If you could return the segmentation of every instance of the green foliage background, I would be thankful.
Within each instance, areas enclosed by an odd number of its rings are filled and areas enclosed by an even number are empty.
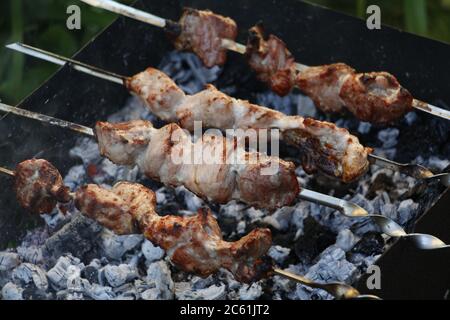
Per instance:
[[[66,55],[71,55],[79,49],[90,39],[113,21],[116,15],[90,7],[76,0],[1,0],[0,6],[0,99],[5,102],[15,104],[37,87],[56,70],[55,66],[32,59],[27,59],[22,55],[4,49],[4,45],[11,42],[20,41]],[[365,8],[370,4],[378,4],[382,10],[382,22],[408,31],[450,43],[450,0],[374,0],[370,1],[362,0],[309,0],[315,3],[356,16],[365,17]],[[69,31],[66,27],[66,8],[72,4],[78,4],[82,10],[82,31]],[[120,2],[130,4],[134,0],[121,0]]]

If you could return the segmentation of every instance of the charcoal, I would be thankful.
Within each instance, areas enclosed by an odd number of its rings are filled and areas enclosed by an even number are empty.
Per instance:
[[[0,252],[0,272],[4,272],[9,271],[20,265],[21,261],[19,255],[15,253],[11,252]]]
[[[360,240],[359,240],[351,250],[351,253],[360,253],[366,256],[370,256],[382,253],[385,243],[383,238],[381,234],[373,232],[367,234]]]
[[[260,298],[263,293],[263,290],[261,284],[257,283],[250,284],[252,285],[244,284],[239,290],[239,296],[240,300],[256,300]]]
[[[113,287],[118,287],[124,284],[137,278],[138,277],[138,273],[136,268],[132,266],[124,264],[118,266],[110,265],[105,266],[103,270],[101,271],[109,285]]]
[[[161,259],[162,259],[165,253],[164,250],[159,247],[153,245],[150,241],[146,240],[145,240],[142,245],[141,250],[146,259],[147,264],[148,263],[152,263]]]
[[[294,250],[299,259],[304,263],[309,263],[315,258],[326,248],[331,245],[335,243],[336,239],[336,235],[332,231],[325,227],[321,225],[312,217],[307,217],[304,222],[304,226],[302,235],[297,239],[294,246]]]
[[[56,261],[58,257],[68,253],[84,261],[89,261],[96,256],[96,252],[98,251],[98,247],[95,240],[96,240],[102,229],[98,224],[86,217],[80,214],[73,218],[71,222],[67,224],[60,230],[50,237],[45,243],[44,249],[49,258],[50,262]]]
[[[21,258],[24,262],[28,262],[34,264],[42,264],[44,261],[43,252],[41,246],[31,245],[29,246],[21,246],[17,248],[17,252]]]
[[[405,200],[400,203],[397,209],[398,214],[398,218],[397,222],[402,226],[406,226],[411,219],[415,218],[417,211],[419,207],[419,204],[414,202],[412,199],[407,199],[409,200]]]
[[[23,289],[19,286],[11,282],[8,282],[8,283],[4,285],[1,291],[1,299],[6,300],[23,300],[23,293],[24,289]]]
[[[112,300],[116,298],[116,294],[113,291],[111,287],[103,286],[102,286],[98,284],[91,284],[93,285],[89,285],[86,289],[85,292],[87,296],[94,300]]]
[[[76,266],[83,270],[84,266],[79,259],[74,257],[70,255],[67,255],[59,258],[55,266],[47,272],[47,276],[50,282],[55,286],[60,289],[66,289],[68,285],[68,281],[71,274],[69,267],[72,266]]]
[[[344,251],[336,246],[330,246],[323,252],[321,254],[318,260],[309,270],[305,277],[313,281],[325,283],[332,282],[339,282],[352,283],[358,274],[358,269],[353,264],[346,260],[346,256]],[[313,299],[331,299],[330,295],[322,290],[308,288],[298,283],[295,295],[297,299],[305,299],[305,297],[310,297]]]
[[[41,267],[28,263],[23,263],[17,267],[13,272],[12,277],[14,281],[22,286],[30,285],[34,285],[37,289],[44,290],[48,289],[48,283],[45,271]]]
[[[86,279],[91,283],[98,283],[98,279],[99,273],[98,269],[92,266],[88,266],[82,270],[82,272],[81,276]]]
[[[51,295],[46,292],[46,290],[38,288],[32,285],[27,285],[23,290],[22,295],[24,300],[46,300],[51,299]]]
[[[226,287],[224,284],[218,285],[214,285],[201,289],[194,289],[190,283],[186,282],[176,283],[175,288],[175,295],[178,300],[222,300],[226,298]]]
[[[101,233],[100,238],[100,246],[104,255],[110,259],[118,261],[122,259],[126,252],[136,249],[140,245],[144,239],[143,235],[131,235],[117,236],[112,232],[108,230],[104,229]]]
[[[157,299],[161,299],[164,300],[169,299],[173,299],[174,295],[174,283],[172,279],[170,269],[164,261],[160,261],[151,264],[147,269],[147,273],[146,280],[149,285],[157,290],[155,294]]]
[[[282,247],[277,245],[276,246],[272,246],[269,250],[268,255],[278,264],[282,264],[286,259],[289,255],[291,251],[291,249]]]
[[[358,237],[353,234],[350,230],[346,229],[343,230],[338,233],[336,241],[336,246],[342,249],[342,250],[346,252],[352,249],[359,239]]]

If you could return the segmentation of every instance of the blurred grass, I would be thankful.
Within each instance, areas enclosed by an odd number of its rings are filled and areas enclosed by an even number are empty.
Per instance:
[[[22,55],[4,49],[4,45],[11,42],[20,41],[65,55],[72,55],[94,36],[115,19],[117,16],[73,0],[0,0],[0,99],[7,103],[15,104],[37,87],[58,68],[53,65],[32,59],[27,59]],[[370,0],[309,0],[309,2],[317,3],[348,14],[358,16],[362,18],[366,17],[366,7],[372,3],[381,6],[383,24],[388,24],[415,33],[450,43],[450,0]],[[69,31],[66,27],[66,8],[72,4],[78,4],[82,10],[82,30],[76,31]],[[121,0],[119,1],[128,4],[134,0]]]

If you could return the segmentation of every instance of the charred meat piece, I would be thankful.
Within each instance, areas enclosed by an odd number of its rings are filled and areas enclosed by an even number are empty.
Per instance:
[[[299,88],[312,98],[318,108],[325,112],[339,112],[346,108],[360,120],[375,123],[387,123],[395,120],[412,110],[412,106],[413,98],[409,92],[401,86],[395,77],[388,73],[384,72],[362,73],[356,73],[355,70],[343,63],[338,63],[330,65],[311,67],[301,72],[297,78],[297,84]]]
[[[182,16],[179,22],[181,26],[181,33],[175,38],[173,42],[177,50],[181,50],[192,51],[201,59],[205,66],[210,68],[217,65],[223,65],[226,61],[226,53],[227,49],[223,49],[221,45],[221,39],[226,39],[235,40],[237,36],[237,25],[232,19],[216,14],[208,10],[198,10],[190,8],[185,8]]]
[[[412,110],[413,98],[411,94],[404,88],[400,84],[394,76],[386,72],[372,72],[353,75],[346,80],[342,86],[340,92],[340,96],[349,111],[362,121],[382,124],[391,122],[401,117]]]
[[[219,91],[213,85],[208,85],[206,89],[194,95],[184,95],[180,90],[176,90],[176,85],[169,77],[159,70],[150,68],[145,71],[133,77],[131,82],[133,86],[129,87],[133,92],[139,95],[153,113],[164,119],[179,123],[184,128],[190,131],[194,131],[194,121],[201,121],[204,127],[226,130],[231,128],[238,129],[279,129],[282,139],[300,150],[303,167],[310,173],[319,171],[344,182],[349,182],[359,177],[365,173],[369,165],[367,157],[371,150],[362,146],[357,137],[331,123],[318,121],[311,119],[305,119],[299,116],[288,116],[280,112],[231,97]],[[323,91],[332,92],[332,96],[338,96],[338,100],[330,98],[333,103],[338,102],[339,110],[344,103],[339,97],[339,92],[334,92],[331,79],[336,78],[335,71],[328,71],[331,84],[327,87],[322,86],[314,88],[314,84],[318,85],[323,83],[317,73],[313,76],[315,80],[311,82],[311,91],[319,94]],[[163,107],[160,101],[166,101]],[[345,69],[341,67],[334,69]]]
[[[91,185],[78,190],[76,203],[81,211],[101,224],[119,234],[124,234],[135,232],[135,222],[139,227],[145,237],[165,250],[172,262],[182,270],[205,277],[215,273],[221,268],[229,269],[239,281],[246,282],[256,281],[265,276],[270,267],[264,265],[262,258],[267,252],[271,245],[271,232],[267,229],[257,229],[236,242],[227,242],[223,240],[219,226],[209,210],[200,210],[198,215],[189,217],[175,216],[159,216],[156,212],[156,196],[152,191],[139,184],[126,182],[120,182],[109,191],[96,186]]]
[[[19,204],[24,208],[35,214],[40,214],[51,213],[56,206],[58,202],[66,203],[70,201],[71,197],[69,189],[64,185],[63,180],[59,172],[52,164],[45,160],[39,159],[31,159],[23,162],[17,165],[15,173],[15,183],[14,188]]]
[[[125,123],[113,124],[100,122],[95,126],[101,153],[106,156],[113,162],[120,165],[137,165],[144,174],[169,186],[184,186],[197,195],[209,201],[221,204],[236,200],[261,208],[273,209],[291,204],[295,199],[299,191],[299,186],[295,173],[294,164],[256,152],[248,152],[233,139],[229,139],[219,135],[205,135],[193,143],[189,134],[175,124],[169,124],[160,129],[153,128],[149,122],[141,121],[133,121]],[[135,131],[133,125],[137,125],[140,129]]]
[[[266,40],[264,37],[264,29],[260,23],[250,29],[250,33],[247,45],[246,55],[249,65],[256,73],[259,80],[265,83],[276,93],[281,96],[287,95],[295,85],[296,73],[295,59],[287,48],[285,43],[281,39],[271,34]]]

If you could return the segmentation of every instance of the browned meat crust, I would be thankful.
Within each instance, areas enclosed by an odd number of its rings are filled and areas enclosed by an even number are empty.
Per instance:
[[[237,36],[237,25],[232,19],[216,14],[208,10],[198,10],[190,8],[185,8],[182,16],[179,22],[181,26],[181,34],[175,38],[173,42],[177,50],[185,50],[194,52],[208,68],[218,65],[223,65],[226,61],[226,50],[221,47],[221,39],[226,39],[235,40]]]
[[[386,72],[374,72],[368,73],[356,74],[348,79],[343,85],[340,92],[340,96],[344,102],[348,110],[358,118],[363,121],[375,123],[389,123],[399,118],[412,110],[413,98],[411,94],[404,88],[400,84],[394,76]]]
[[[265,83],[276,93],[281,96],[287,95],[291,91],[295,84],[296,74],[295,59],[287,48],[285,43],[281,39],[271,34],[268,39],[264,39],[264,30],[262,25],[258,24],[250,29],[250,34],[247,45],[246,56],[249,64],[256,73],[259,80]]]
[[[267,229],[256,229],[246,236],[235,242],[227,242],[223,240],[221,232],[216,220],[209,210],[203,209],[197,215],[189,217],[175,216],[170,215],[162,217],[156,213],[156,198],[154,193],[140,184],[125,182],[120,182],[111,190],[106,190],[91,184],[77,191],[76,202],[80,210],[106,227],[119,234],[125,234],[135,232],[135,221],[139,225],[140,229],[148,239],[165,250],[172,262],[182,270],[205,277],[215,273],[221,268],[225,268],[231,271],[238,281],[247,282],[256,281],[267,275],[271,266],[262,260],[271,245],[271,232]]]
[[[38,159],[31,159],[23,162],[17,165],[15,173],[15,183],[14,188],[19,204],[24,208],[35,214],[39,214],[50,213],[55,207],[58,202],[66,203],[70,201],[71,197],[69,189],[64,185],[62,177],[56,168],[46,160]]]
[[[369,165],[367,157],[371,150],[362,146],[357,137],[331,123],[308,119],[298,116],[288,116],[280,112],[231,97],[219,91],[213,85],[208,85],[206,89],[194,95],[185,95],[168,76],[158,70],[150,68],[132,77],[128,84],[128,88],[142,99],[153,113],[164,120],[178,123],[184,128],[190,131],[194,131],[194,121],[201,121],[204,127],[225,130],[232,128],[251,129],[256,130],[274,128],[279,129],[283,140],[299,149],[302,153],[302,165],[309,172],[320,171],[344,182],[348,182],[363,175],[366,171]],[[323,74],[318,69],[318,75]],[[343,105],[343,101],[339,106]]]
[[[336,64],[311,67],[300,73],[297,78],[297,84],[299,88],[312,98],[318,108],[325,112],[339,112],[346,108],[359,119],[363,121],[375,123],[387,123],[395,120],[412,110],[413,98],[409,92],[401,86],[394,76],[386,72],[358,73],[348,65],[341,63]]]
[[[334,64],[308,68],[300,73],[297,78],[297,86],[307,95],[313,100],[316,106],[325,113],[334,112],[340,112],[345,108],[345,103],[340,97],[340,89],[343,81],[347,75],[353,74],[355,70],[343,63]]]
[[[99,121],[96,126],[96,132],[101,153],[115,163],[121,165],[136,165],[149,177],[160,181],[169,186],[184,186],[201,198],[220,204],[227,203],[232,200],[237,200],[257,207],[266,208],[270,210],[292,204],[300,189],[295,173],[295,165],[278,158],[255,152],[247,152],[235,140],[206,134],[194,143],[191,140],[191,136],[175,124],[169,124],[160,129],[156,129],[147,121],[132,121],[125,123],[113,124]],[[193,153],[197,150],[202,150],[202,159],[196,161]],[[269,167],[274,171],[265,170],[263,175],[262,170]],[[135,130],[134,125],[140,128]]]
[[[346,108],[360,120],[375,123],[387,123],[395,120],[412,110],[413,98],[409,92],[401,86],[394,76],[386,72],[358,73],[351,67],[343,63],[309,67],[300,71],[296,70],[296,64],[293,57],[282,40],[273,35],[264,40],[263,28],[259,25],[250,29],[246,55],[251,68],[256,72],[258,79],[267,84],[275,92],[280,95],[286,95],[295,85],[299,88],[314,101],[315,105],[325,113],[340,112]]]

